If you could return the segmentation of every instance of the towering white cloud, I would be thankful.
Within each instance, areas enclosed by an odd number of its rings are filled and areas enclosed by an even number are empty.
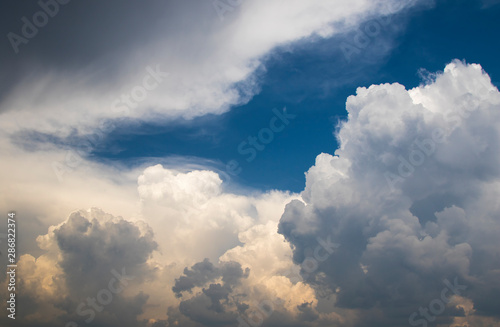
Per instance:
[[[307,274],[307,281],[317,289],[330,288],[336,308],[355,309],[358,314],[354,326],[399,326],[404,325],[425,326],[435,319],[438,325],[457,326],[480,319],[487,325],[492,316],[498,322],[496,307],[500,296],[498,261],[489,259],[499,256],[500,213],[497,199],[500,189],[500,94],[480,66],[454,61],[447,66],[443,72],[430,76],[428,84],[409,90],[398,84],[373,85],[368,88],[359,88],[356,95],[347,99],[348,119],[341,126],[338,135],[340,146],[335,155],[321,154],[307,174],[306,187],[302,194],[303,202],[291,201],[280,222],[279,232],[289,240],[294,250],[294,261],[299,264],[304,261],[307,248],[316,246],[318,237],[340,244],[328,259],[320,263],[316,274]],[[455,302],[447,303],[440,295],[455,296]],[[450,283],[456,287],[447,288]]]

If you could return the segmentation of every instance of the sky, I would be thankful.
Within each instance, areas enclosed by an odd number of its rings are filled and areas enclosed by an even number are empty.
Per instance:
[[[0,262],[8,267],[8,213],[16,212],[16,291],[9,290],[10,274],[0,273],[0,297],[4,304],[15,293],[15,311],[3,310],[0,326],[109,326],[342,327],[387,326],[487,327],[500,325],[500,208],[497,201],[500,194],[500,67],[499,62],[500,0],[171,0],[125,1],[31,0],[2,2],[0,28],[4,36],[0,44],[0,189]]]

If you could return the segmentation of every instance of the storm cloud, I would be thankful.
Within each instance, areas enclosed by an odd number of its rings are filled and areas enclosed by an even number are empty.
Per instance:
[[[306,249],[316,246],[318,237],[341,244],[327,260],[320,262],[316,275],[308,275],[307,281],[317,289],[330,288],[336,308],[359,310],[357,326],[401,326],[409,323],[414,326],[433,321],[448,326],[453,322],[472,321],[478,316],[490,317],[498,315],[499,296],[498,277],[499,261],[490,259],[499,257],[498,228],[499,211],[497,198],[500,184],[499,128],[500,116],[500,94],[480,66],[454,61],[441,72],[429,77],[427,84],[408,90],[398,84],[374,85],[368,88],[359,88],[356,95],[347,100],[348,120],[342,123],[337,136],[341,145],[334,155],[320,154],[307,174],[306,188],[302,193],[303,202],[295,200],[288,204],[279,226],[279,232],[284,235],[293,247],[294,260],[298,265],[304,261]],[[456,286],[446,292],[457,297],[443,308],[436,305],[427,318],[420,313],[410,316],[421,307],[428,307],[450,283]],[[464,310],[467,299],[473,303],[473,309]]]

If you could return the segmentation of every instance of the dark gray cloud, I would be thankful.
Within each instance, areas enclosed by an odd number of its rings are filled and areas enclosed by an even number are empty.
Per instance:
[[[140,326],[136,317],[142,313],[142,307],[147,303],[148,295],[140,293],[131,298],[122,297],[122,292],[133,283],[138,283],[152,275],[150,269],[146,264],[152,253],[157,247],[152,231],[143,232],[136,225],[120,218],[118,219],[94,209],[91,219],[84,217],[78,212],[71,215],[66,223],[54,231],[54,237],[61,252],[62,260],[58,263],[64,272],[66,283],[70,293],[67,299],[70,303],[66,308],[69,317],[74,317],[77,321],[81,321],[81,315],[77,312],[83,298],[94,297],[99,301],[99,293],[103,290],[109,290],[113,296],[112,301],[104,306],[102,312],[95,311],[95,324],[105,326]],[[92,310],[92,305],[86,305],[83,310]],[[89,319],[91,314],[86,314],[84,318]],[[115,289],[119,289],[118,293],[113,295]]]
[[[176,296],[180,297],[182,296],[181,292],[186,291],[191,292],[192,289],[197,286],[201,286],[210,281],[220,276],[220,272],[207,258],[203,262],[199,262],[192,266],[191,269],[185,268],[184,271],[184,275],[179,277],[176,281],[174,286],[172,289],[176,295]]]
[[[51,259],[47,261],[44,256],[30,264],[25,264],[21,260],[18,279],[18,307],[22,308],[17,315],[17,321],[28,326],[32,325],[30,315],[36,314],[49,315],[39,321],[52,320],[55,325],[73,322],[79,325],[91,323],[95,326],[143,326],[145,322],[138,321],[137,317],[141,314],[149,296],[141,291],[131,295],[130,289],[152,275],[152,271],[146,263],[157,247],[153,234],[149,229],[110,215],[98,209],[73,213],[66,221],[39,240]],[[51,273],[57,273],[51,277],[50,285],[44,285]],[[44,288],[53,290],[47,293]],[[55,308],[59,310],[56,316]]]
[[[224,262],[217,266],[213,265],[207,258],[204,261],[194,264],[190,269],[186,267],[183,275],[176,279],[174,287],[172,289],[177,297],[182,297],[182,292],[186,291],[191,292],[193,288],[202,286],[211,281],[213,281],[218,278],[222,278],[224,286],[231,287],[236,285],[240,279],[248,277],[249,271],[247,267],[244,271],[238,262]]]
[[[319,317],[318,313],[312,308],[312,303],[304,303],[298,306],[298,310],[300,311],[298,318],[299,321],[311,322],[317,320]]]
[[[173,289],[177,296],[187,298],[180,302],[179,307],[170,307],[167,313],[170,325],[177,325],[198,327],[199,326],[265,326],[315,326],[318,322],[321,326],[319,313],[313,308],[312,303],[305,302],[297,306],[297,315],[295,316],[283,306],[284,301],[280,299],[270,299],[261,294],[265,298],[257,300],[248,294],[252,291],[245,288],[237,288],[243,279],[247,278],[250,272],[247,267],[244,271],[238,262],[224,262],[218,265],[214,265],[207,260],[195,264],[190,268],[186,268],[183,275],[177,279]],[[192,289],[201,287],[201,291],[191,296]],[[325,321],[325,326],[332,322]]]
[[[28,44],[20,44],[17,55],[6,36],[10,32],[23,36],[23,16],[33,23],[33,15],[43,10],[38,1],[9,1],[2,4],[0,29],[3,36],[0,46],[0,54],[2,71],[11,67],[9,77],[14,80],[31,75],[35,76],[39,73],[52,70],[62,70],[76,72],[98,66],[102,68],[91,82],[110,83],[118,76],[120,67],[129,56],[138,49],[148,47],[161,36],[166,40],[172,35],[203,25],[203,16],[207,19],[211,18],[210,11],[206,10],[208,6],[204,2],[195,0],[181,1],[169,0],[165,1],[153,0],[146,3],[138,1],[124,1],[113,0],[104,2],[92,0],[88,1],[70,1],[64,5],[52,0],[42,0],[41,3],[47,3],[55,13],[44,26],[38,28],[36,35],[28,39]],[[182,20],[187,12],[194,16],[198,12],[198,20]],[[203,15],[203,8],[207,14]],[[2,85],[2,89],[8,85]]]
[[[62,259],[59,263],[65,273],[68,287],[74,292],[81,292],[82,281],[86,281],[87,289],[94,290],[105,287],[108,281],[104,276],[110,276],[112,269],[120,271],[124,268],[127,273],[141,278],[145,278],[144,264],[158,246],[153,239],[153,234],[150,230],[146,235],[141,235],[141,231],[133,224],[122,219],[114,221],[102,216],[89,220],[77,212],[72,214],[66,223],[54,231],[58,247],[61,251]]]
[[[208,288],[202,290],[204,295],[210,298],[212,304],[209,309],[219,313],[225,311],[221,304],[221,300],[228,301],[228,296],[231,291],[231,287],[223,286],[220,284],[210,284]]]
[[[192,33],[198,34],[204,31],[209,31],[214,27],[216,14],[209,2],[194,0],[181,1],[171,0],[162,1],[154,0],[146,3],[139,1],[69,1],[65,5],[63,0],[43,0],[39,1],[9,1],[2,3],[0,13],[0,30],[2,37],[0,44],[0,102],[17,89],[24,89],[24,84],[34,80],[39,80],[42,86],[46,78],[69,79],[74,86],[89,88],[98,87],[102,93],[116,92],[115,86],[124,83],[131,70],[141,70],[153,61],[166,69],[170,66],[171,58],[187,57],[193,51],[191,43],[185,42]],[[47,23],[37,26],[34,22],[39,12],[48,17]],[[0,112],[12,110],[12,107],[1,105]],[[200,40],[198,46],[205,44]],[[47,10],[54,16],[47,15]],[[138,82],[132,81],[132,86]],[[57,88],[52,84],[51,89]]]
[[[181,302],[179,306],[179,311],[185,316],[195,322],[197,322],[205,326],[234,326],[237,320],[237,315],[232,312],[227,312],[222,309],[222,306],[214,306],[213,299],[205,294],[202,294]]]
[[[238,285],[241,279],[247,278],[250,272],[247,267],[244,271],[238,262],[223,262],[217,266],[206,260],[196,263],[189,269],[186,267],[183,275],[176,279],[174,287],[172,289],[177,297],[182,297],[182,292],[187,292],[192,293],[193,288],[208,285],[207,287],[202,288],[202,292],[186,300],[181,301],[178,309],[180,313],[194,322],[200,323],[204,326],[231,326],[236,323],[238,315],[234,310],[227,310],[236,306],[237,311],[241,312],[245,310],[245,306],[237,301],[233,303],[233,295],[231,294],[234,286]],[[223,283],[212,283],[219,278]]]

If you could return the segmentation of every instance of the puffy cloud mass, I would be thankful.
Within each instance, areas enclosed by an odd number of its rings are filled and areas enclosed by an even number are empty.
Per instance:
[[[127,326],[155,327],[252,326],[337,327],[394,326],[499,326],[500,318],[500,93],[479,65],[453,61],[441,72],[426,75],[423,84],[410,90],[399,84],[386,84],[360,88],[346,102],[348,117],[335,132],[340,146],[334,155],[321,153],[307,173],[305,189],[300,195],[282,191],[229,191],[220,176],[201,161],[190,171],[178,164],[162,166],[148,158],[142,167],[131,168],[87,159],[92,149],[106,148],[108,133],[121,124],[161,123],[226,112],[230,107],[243,104],[259,91],[259,79],[267,59],[277,48],[346,33],[358,39],[355,28],[368,19],[386,17],[431,0],[270,0],[228,1],[172,0],[147,2],[110,0],[105,2],[49,1],[59,11],[37,35],[0,54],[3,74],[0,78],[0,152],[5,154],[0,161],[0,209],[4,213],[13,208],[19,209],[17,256],[17,326]],[[8,30],[23,34],[24,16],[32,17],[40,9],[22,5],[23,11]],[[0,275],[0,289],[7,290],[8,276]],[[7,326],[13,322],[2,314],[0,325]],[[75,151],[67,151],[69,144],[77,143]],[[0,292],[0,298],[5,304],[7,292]],[[484,1],[485,8],[496,1]]]
[[[499,262],[500,242],[497,236],[500,231],[498,198],[500,190],[500,94],[480,66],[455,61],[446,66],[444,72],[429,75],[426,84],[409,90],[398,84],[373,85],[368,88],[359,88],[356,95],[347,99],[348,120],[342,123],[337,135],[340,145],[334,156],[321,153],[307,173],[306,187],[302,194],[303,202],[295,200],[288,204],[279,225],[279,231],[292,245],[294,262],[302,265],[302,273],[307,282],[316,289],[328,288],[336,308],[355,310],[358,314],[351,324],[357,326],[425,326],[432,321],[441,326],[497,325],[500,294]],[[319,240],[340,244],[326,260],[318,260],[316,274],[309,274],[304,267],[307,250],[317,246]]]
[[[255,311],[254,299],[281,298],[291,294],[296,296],[287,309],[293,310],[297,305],[313,301],[313,290],[302,284],[295,286],[278,275],[292,266],[290,249],[276,229],[285,205],[297,195],[276,191],[252,195],[237,195],[224,190],[221,179],[216,173],[206,170],[180,172],[157,165],[146,168],[138,178],[135,187],[139,197],[137,214],[125,220],[98,209],[93,209],[74,212],[64,221],[49,228],[48,233],[38,237],[37,244],[42,251],[42,255],[23,254],[19,262],[18,292],[18,306],[30,309],[17,313],[20,326],[47,325],[77,326],[89,324],[107,326],[161,326],[168,325],[233,324],[244,311]],[[103,179],[104,190],[116,190],[112,182]],[[88,192],[87,184],[81,183],[83,193]],[[277,292],[276,285],[282,285]],[[6,287],[7,279],[1,286]]]
[[[97,326],[138,326],[137,318],[142,312],[149,295],[136,290],[132,284],[138,284],[152,274],[152,269],[147,262],[157,245],[153,238],[153,232],[144,224],[137,224],[126,221],[122,218],[109,215],[98,209],[73,212],[62,224],[51,227],[48,233],[37,238],[39,245],[46,253],[36,258],[28,254],[22,255],[18,263],[17,298],[19,307],[23,307],[16,316],[23,326],[76,326],[91,323]],[[3,315],[4,324],[10,320]]]
[[[480,66],[453,61],[442,72],[427,75],[425,84],[410,90],[399,84],[387,84],[361,88],[347,100],[348,117],[338,128],[339,149],[332,155],[320,154],[306,175],[305,189],[300,195],[277,191],[238,194],[228,191],[219,175],[207,169],[183,171],[158,165],[122,172],[120,184],[112,171],[94,163],[83,173],[77,171],[67,178],[82,197],[107,203],[106,211],[119,213],[124,219],[95,208],[74,212],[61,222],[60,208],[45,208],[51,227],[37,238],[38,255],[23,248],[18,271],[19,326],[81,326],[90,322],[96,326],[309,326],[426,326],[432,323],[441,326],[498,326],[500,253],[498,196],[500,192],[500,94]],[[36,189],[45,189],[45,198],[59,192],[42,180]],[[31,177],[40,170],[19,168]]]

